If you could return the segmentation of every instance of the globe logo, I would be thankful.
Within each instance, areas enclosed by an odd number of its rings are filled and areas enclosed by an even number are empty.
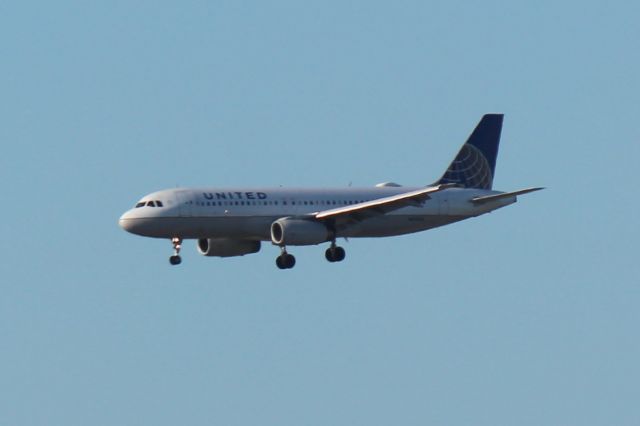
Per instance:
[[[460,151],[441,180],[442,183],[455,183],[472,188],[491,189],[493,177],[490,166],[487,160],[480,150],[470,144],[465,144]]]

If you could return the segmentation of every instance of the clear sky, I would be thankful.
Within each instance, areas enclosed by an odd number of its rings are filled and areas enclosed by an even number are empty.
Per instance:
[[[513,2],[488,0],[481,2],[444,1],[386,2],[111,1],[3,2],[0,6],[0,170],[3,200],[0,264],[0,424],[5,425],[474,425],[640,425],[640,286],[637,160],[640,156],[640,7],[638,2],[553,1]],[[170,267],[171,243],[128,235],[117,226],[117,218],[143,194],[177,185],[318,186],[371,185],[385,181],[426,185],[439,177],[483,113],[505,112],[505,123],[494,185],[503,191],[542,185],[549,189],[522,197],[517,204],[485,216],[424,233],[396,238],[348,241],[346,262],[329,265],[320,246],[291,249],[299,261],[292,271],[279,271],[273,263],[278,250],[267,243],[259,254],[230,259],[204,258],[187,241],[181,267]]]

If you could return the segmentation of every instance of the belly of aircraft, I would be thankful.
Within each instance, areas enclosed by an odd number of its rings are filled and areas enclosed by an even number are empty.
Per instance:
[[[178,217],[156,218],[146,226],[144,234],[148,236],[162,238],[170,238],[177,236],[187,239],[213,238],[252,239],[267,241],[271,241],[270,230],[271,224],[280,217],[272,216],[257,216],[253,217]],[[381,237],[399,235],[417,232],[445,225],[465,219],[467,216],[421,215],[389,215],[384,217],[372,218],[352,225],[342,230],[338,230],[338,237],[356,238],[361,237]]]

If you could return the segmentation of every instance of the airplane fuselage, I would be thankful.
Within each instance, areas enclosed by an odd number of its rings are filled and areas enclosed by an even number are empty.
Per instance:
[[[315,212],[362,203],[368,201],[400,194],[419,189],[404,187],[348,188],[338,189],[234,188],[169,189],[152,193],[142,198],[136,207],[125,213],[120,220],[120,225],[130,232],[147,237],[168,238],[179,236],[184,239],[213,238],[271,241],[271,224],[278,219],[285,217],[305,217]],[[459,188],[451,188],[432,195],[430,201],[420,205],[405,207],[382,216],[374,217],[356,224],[342,231],[337,231],[335,237],[381,237],[398,235],[422,231],[480,215],[515,202],[515,196],[480,205],[470,202],[472,198],[501,193],[490,190]],[[156,205],[159,200],[162,207]],[[153,207],[148,205],[151,200]]]
[[[535,191],[542,188],[528,188],[506,193],[492,190],[493,180],[503,118],[502,114],[485,114],[440,179],[431,185],[419,187],[405,187],[390,182],[366,188],[215,188],[177,188],[152,193],[144,197],[120,218],[120,226],[131,233],[149,237],[171,239],[175,251],[169,262],[175,266],[181,262],[180,252],[183,239],[197,239],[197,249],[202,255],[210,257],[229,257],[255,253],[260,250],[262,241],[270,241],[281,249],[281,254],[275,259],[279,269],[291,269],[295,264],[295,257],[287,252],[287,247],[331,243],[324,255],[329,262],[340,262],[345,259],[345,250],[335,243],[338,238],[386,237],[423,231],[487,213],[516,202],[517,196]]]

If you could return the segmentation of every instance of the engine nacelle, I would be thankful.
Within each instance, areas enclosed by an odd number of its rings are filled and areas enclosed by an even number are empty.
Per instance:
[[[324,224],[310,220],[303,219],[281,218],[271,224],[271,238],[273,243],[280,246],[289,245],[316,245],[328,241],[331,234],[329,230]]]
[[[258,252],[261,247],[261,242],[256,240],[236,240],[224,238],[203,238],[197,240],[197,248],[200,254],[207,256],[227,257],[240,256]]]

